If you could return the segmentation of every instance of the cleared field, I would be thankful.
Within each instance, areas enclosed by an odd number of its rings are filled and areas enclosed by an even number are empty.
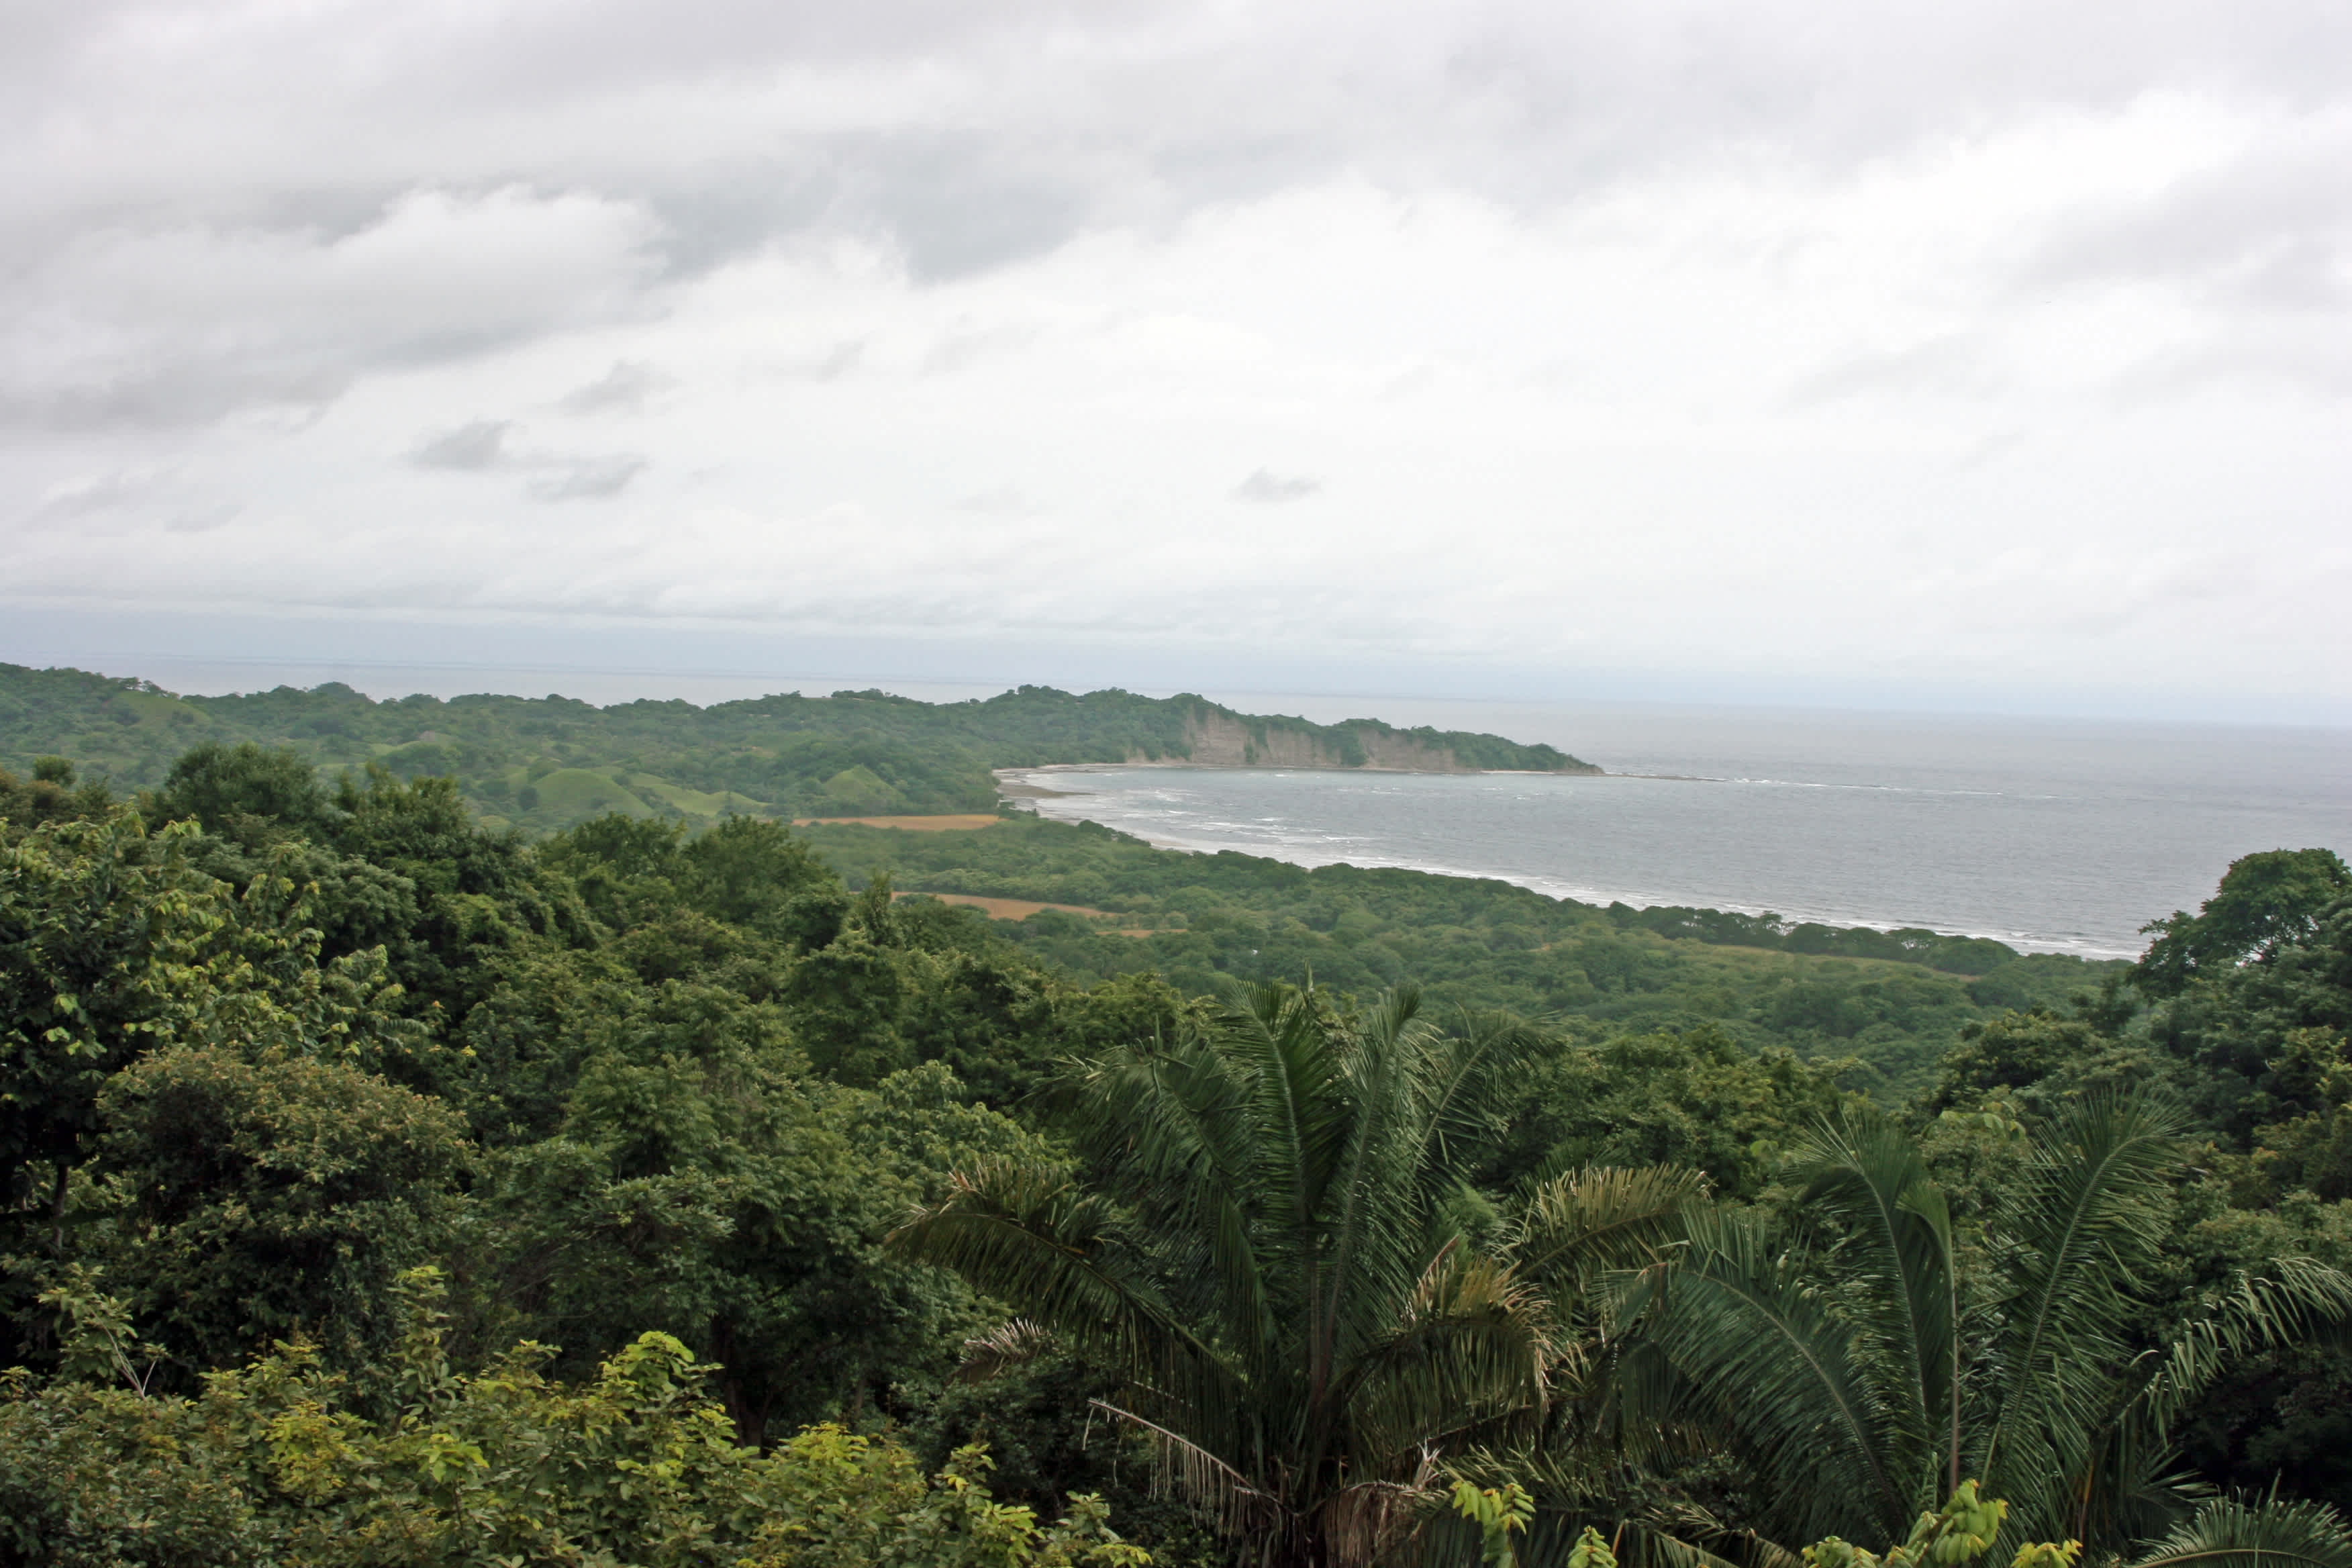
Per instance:
[[[801,818],[795,819],[794,826],[828,825],[855,825],[926,832],[974,830],[997,826],[1001,819],[993,814],[974,813],[925,816],[878,816]]]
[[[923,892],[916,889],[895,892],[894,899],[922,897],[979,909],[995,920],[1022,921],[1047,910],[1087,917],[1108,919],[1118,918],[1113,912],[1084,906],[948,892]],[[1116,934],[1140,936],[1154,934],[1147,930],[1122,930]]]

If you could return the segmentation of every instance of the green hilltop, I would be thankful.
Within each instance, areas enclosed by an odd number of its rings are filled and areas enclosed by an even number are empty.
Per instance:
[[[1369,718],[1324,726],[1294,717],[1245,715],[1192,694],[1155,700],[1116,689],[1077,694],[1029,685],[984,700],[934,704],[869,689],[815,698],[789,693],[699,707],[681,700],[640,700],[601,708],[565,697],[417,696],[377,701],[341,683],[225,697],[181,696],[141,679],[0,664],[0,763],[26,770],[39,755],[60,754],[121,787],[154,787],[187,749],[207,742],[291,748],[326,773],[380,765],[399,778],[451,777],[475,809],[494,823],[551,831],[609,811],[704,824],[730,815],[779,817],[982,812],[997,805],[993,768],[1134,762],[1595,773],[1598,769],[1558,750],[1484,734],[1399,728]]]

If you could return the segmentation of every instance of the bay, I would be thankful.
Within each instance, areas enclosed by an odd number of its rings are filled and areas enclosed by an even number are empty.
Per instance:
[[[1498,773],[1454,775],[1140,766],[1039,769],[1021,776],[1053,794],[1033,803],[1045,816],[1098,822],[1163,846],[1197,851],[1236,850],[1310,866],[1342,862],[1499,879],[1583,902],[1708,907],[1845,925],[1912,926],[2000,939],[2022,949],[2104,957],[2136,955],[2146,922],[2202,901],[2232,859],[2258,849],[2352,847],[2352,731],[1583,703],[1495,703],[1217,694],[1244,711],[1288,711],[1327,722],[1361,714],[1550,742],[1608,770],[1601,778]]]

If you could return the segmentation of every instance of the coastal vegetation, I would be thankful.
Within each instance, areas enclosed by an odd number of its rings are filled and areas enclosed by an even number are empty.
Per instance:
[[[1175,855],[1097,826],[1013,816],[983,830],[918,834],[850,824],[810,824],[804,840],[854,885],[885,875],[899,893],[1001,897],[1066,906],[1001,929],[1029,955],[1067,973],[1106,980],[1146,967],[1193,995],[1228,982],[1303,978],[1360,996],[1410,981],[1440,1004],[1507,1008],[1551,1020],[1582,1042],[1662,1032],[1723,1042],[1746,1056],[1782,1048],[1817,1064],[1846,1087],[1896,1098],[1925,1084],[1937,1058],[1969,1028],[2015,1008],[2062,1007],[2129,967],[2052,954],[2024,955],[1997,942],[1910,931],[1836,929],[1717,911],[1580,905],[1495,880],[1340,865],[1311,868],[1243,854]]]
[[[935,832],[624,808],[539,832],[482,810],[465,776],[201,734],[152,768],[39,732],[40,752],[0,773],[0,1563],[1160,1564],[1540,1563],[1637,1568],[2124,1563],[2351,1568],[2352,1046],[2352,873],[2322,848],[2242,859],[2201,910],[2160,919],[2140,963],[2095,966],[1923,932],[1850,933],[1714,913],[1568,906],[1500,883],[1160,852],[1107,831],[1018,817]],[[1012,921],[945,896],[1066,905]],[[943,778],[1003,754],[950,734]]]
[[[933,704],[869,689],[814,698],[791,693],[699,708],[687,702],[643,700],[601,708],[565,697],[415,696],[379,703],[341,684],[224,697],[181,697],[142,680],[0,664],[0,764],[25,770],[42,753],[71,755],[84,771],[127,787],[152,787],[192,747],[254,744],[289,750],[324,770],[380,766],[400,778],[447,777],[486,822],[550,830],[608,812],[707,825],[729,815],[780,817],[993,811],[998,798],[992,770],[1059,763],[1212,762],[1238,766],[1276,759],[1295,766],[1598,771],[1549,745],[1522,745],[1496,736],[1394,727],[1370,718],[1326,726],[1292,717],[1243,715],[1192,695],[1157,700],[1110,689],[1080,695],[1027,686],[982,700]]]

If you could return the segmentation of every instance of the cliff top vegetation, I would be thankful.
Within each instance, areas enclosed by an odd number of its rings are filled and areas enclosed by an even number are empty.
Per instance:
[[[0,664],[0,763],[26,773],[44,754],[71,756],[85,774],[132,788],[160,785],[175,759],[196,745],[288,748],[324,773],[381,765],[398,778],[450,777],[470,806],[491,824],[551,830],[608,812],[704,824],[731,814],[781,818],[990,811],[998,798],[991,770],[1051,764],[1188,760],[1212,742],[1218,759],[1237,765],[1278,753],[1294,765],[1362,766],[1382,754],[1416,756],[1438,766],[1549,772],[1598,771],[1557,749],[1475,733],[1400,728],[1369,718],[1325,726],[1295,717],[1244,715],[1191,693],[1159,700],[1114,689],[1078,694],[1028,685],[983,700],[934,704],[871,689],[814,697],[791,692],[702,707],[680,700],[641,700],[603,707],[563,697],[416,696],[377,701],[341,683],[224,697],[179,696],[144,680]]]

